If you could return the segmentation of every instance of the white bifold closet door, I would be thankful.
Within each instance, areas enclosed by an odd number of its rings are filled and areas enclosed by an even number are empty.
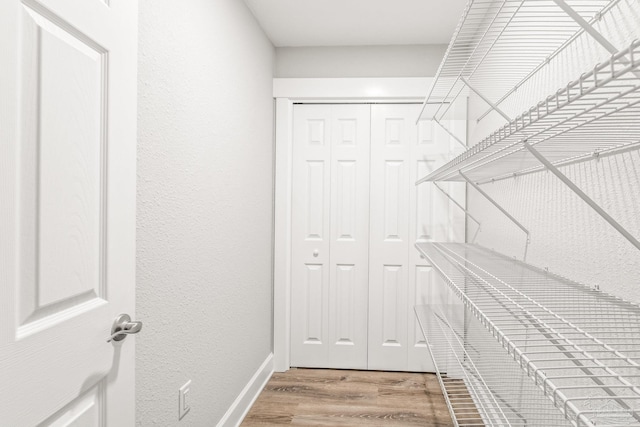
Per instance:
[[[293,366],[367,369],[368,246],[369,222],[369,150],[370,114],[369,105],[295,105],[294,116],[292,244],[292,289],[291,358]]]
[[[428,354],[425,340],[414,313],[414,306],[442,300],[445,291],[435,270],[419,255],[414,246],[415,242],[436,241],[449,241],[453,238],[454,220],[458,218],[457,212],[451,212],[449,200],[428,183],[415,187],[414,183],[449,157],[450,138],[441,131],[435,139],[433,122],[423,120],[416,126],[415,121],[420,107],[412,104],[400,105],[389,104],[371,106],[371,154],[370,203],[369,302],[368,369],[385,370],[433,371],[434,367]],[[463,226],[463,220],[457,227]]]
[[[450,155],[451,143],[448,135],[429,121],[414,125],[420,106],[411,104],[294,105],[291,326],[291,366],[387,370],[433,371],[423,337],[413,311],[415,305],[443,299],[437,275],[431,266],[419,256],[414,247],[416,241],[450,241],[464,236],[464,221],[459,212],[452,211],[449,201],[430,184],[415,187],[413,182],[435,168]],[[464,201],[464,191],[457,199]]]

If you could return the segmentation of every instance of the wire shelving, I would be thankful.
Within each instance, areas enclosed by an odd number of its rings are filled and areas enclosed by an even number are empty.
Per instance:
[[[538,391],[536,386],[502,348],[500,344],[487,335],[481,322],[470,314],[469,310],[460,305],[426,305],[416,307],[415,311],[428,344],[429,353],[432,358],[448,406],[455,424],[466,426],[502,425],[517,426],[571,426],[570,422],[556,409],[548,398]]]
[[[559,4],[560,0],[473,0],[467,4],[428,94],[425,98],[425,103],[444,102],[432,116],[440,120],[446,113],[447,105],[453,103],[470,86],[485,96],[489,102],[498,105],[511,95],[565,47],[585,31]],[[563,0],[562,2],[572,9],[580,19],[595,25],[606,11],[618,2],[609,0]]]
[[[458,100],[473,92],[489,109],[477,118],[478,123],[492,111],[493,119],[476,128],[483,134],[499,114],[504,125],[470,148],[416,182],[466,181],[504,213],[529,236],[529,231],[478,186],[492,181],[548,169],[639,250],[640,242],[557,168],[562,165],[640,148],[640,39],[640,3],[634,0],[470,0],[423,105],[441,102],[431,117],[440,124]],[[640,306],[475,245],[463,244],[420,243],[416,245],[463,303],[456,306],[418,306],[416,312],[450,410],[458,425],[599,426],[640,425]],[[542,99],[520,114],[523,107]],[[624,21],[626,29],[615,28]]]
[[[538,160],[525,149],[526,141],[551,162],[556,165],[604,154],[610,151],[639,147],[640,140],[640,80],[634,73],[640,66],[640,41],[635,41],[630,46],[588,72],[509,122],[482,141],[417,182],[463,180],[460,174],[461,169],[471,180],[480,183],[542,169]]]
[[[640,425],[640,306],[477,246],[457,243],[419,243],[415,246],[431,263],[462,302],[466,315],[436,308],[416,307],[422,327],[429,330],[429,347],[445,389],[448,377],[463,381],[484,423],[488,425],[563,425],[563,419],[575,426]],[[521,381],[520,377],[509,374],[506,358],[530,381]],[[456,416],[455,406],[450,403],[452,414]]]

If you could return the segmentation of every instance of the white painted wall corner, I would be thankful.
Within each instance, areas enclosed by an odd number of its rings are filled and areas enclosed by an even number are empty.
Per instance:
[[[271,377],[274,372],[273,365],[273,353],[270,353],[234,401],[220,421],[218,422],[217,427],[238,427],[241,423]]]

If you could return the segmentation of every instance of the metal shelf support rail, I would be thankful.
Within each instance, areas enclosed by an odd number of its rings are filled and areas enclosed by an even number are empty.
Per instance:
[[[640,242],[619,223],[612,217],[592,199],[585,193],[574,183],[547,159],[527,142],[525,140],[524,146],[551,172],[558,178],[578,196],[594,210],[616,230],[640,251]]]

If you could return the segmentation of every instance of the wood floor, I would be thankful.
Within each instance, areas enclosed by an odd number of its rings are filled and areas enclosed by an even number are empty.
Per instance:
[[[417,426],[441,427],[453,425],[435,375],[429,374],[342,370],[311,369],[292,369],[284,373],[275,373],[251,409],[241,426],[276,426],[280,425],[303,426]]]

